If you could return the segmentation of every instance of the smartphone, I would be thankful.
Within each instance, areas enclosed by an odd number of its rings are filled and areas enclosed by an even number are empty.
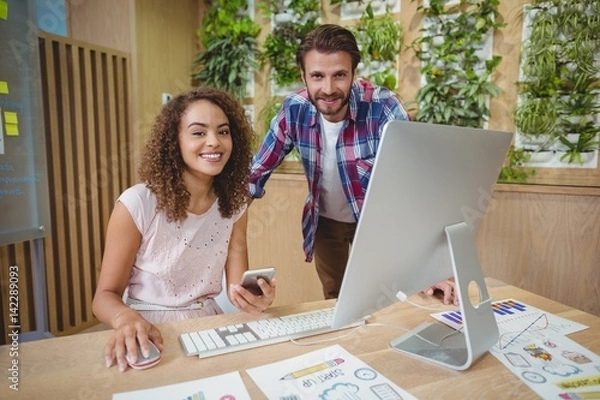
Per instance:
[[[248,290],[256,295],[261,295],[262,291],[257,282],[258,278],[262,278],[268,282],[275,276],[276,269],[273,267],[266,267],[268,268],[254,269],[245,271],[242,278],[241,286]]]

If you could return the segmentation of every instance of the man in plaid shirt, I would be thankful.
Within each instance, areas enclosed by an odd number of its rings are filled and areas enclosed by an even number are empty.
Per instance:
[[[250,196],[257,199],[265,195],[264,186],[273,171],[294,147],[299,153],[308,182],[309,191],[303,211],[302,226],[304,241],[303,245],[307,263],[314,258],[317,272],[322,284],[325,298],[337,298],[341,285],[357,223],[361,210],[384,125],[391,120],[408,120],[409,116],[394,92],[354,76],[361,57],[354,35],[348,30],[338,25],[326,24],[318,27],[306,36],[299,48],[296,57],[306,87],[286,97],[278,114],[273,120],[261,146],[253,160],[250,182]]]

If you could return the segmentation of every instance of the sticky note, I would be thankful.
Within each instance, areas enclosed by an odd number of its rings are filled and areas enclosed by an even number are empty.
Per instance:
[[[5,81],[0,81],[0,94],[9,94],[8,83]]]
[[[16,124],[12,124],[6,123],[5,127],[7,136],[19,136],[19,132],[18,125]]]
[[[8,16],[8,5],[6,1],[2,0],[0,0],[0,19],[7,20]]]
[[[18,124],[18,117],[16,112],[6,111],[4,113],[4,119],[7,124]]]

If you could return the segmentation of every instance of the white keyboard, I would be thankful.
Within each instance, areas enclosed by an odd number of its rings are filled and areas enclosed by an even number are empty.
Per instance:
[[[187,356],[198,356],[202,358],[273,344],[286,341],[334,331],[364,324],[363,321],[343,328],[335,329],[331,328],[331,322],[334,308],[323,309],[278,317],[264,319],[245,323],[237,324],[183,334],[179,335],[179,340]]]

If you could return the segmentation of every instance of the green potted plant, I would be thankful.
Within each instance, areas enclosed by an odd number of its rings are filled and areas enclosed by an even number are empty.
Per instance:
[[[507,157],[499,175],[498,181],[506,183],[522,183],[527,181],[528,176],[533,175],[536,171],[532,169],[527,169],[526,164],[531,160],[531,153],[528,152],[521,148],[517,148],[513,145],[511,145],[508,152]]]
[[[419,121],[481,128],[489,117],[488,99],[499,94],[500,90],[490,79],[501,61],[500,56],[482,57],[482,49],[486,48],[486,43],[494,31],[505,25],[497,21],[499,0],[459,0],[457,5],[447,6],[445,0],[430,0],[428,6],[421,5],[418,9],[424,12],[425,18],[422,30],[422,36],[412,43],[411,47],[421,62],[421,74],[424,84],[418,91],[415,99],[418,109],[414,118]]]
[[[316,0],[270,0],[259,5],[267,17],[273,17],[273,29],[268,35],[263,46],[263,52],[260,58],[261,67],[269,63],[272,71],[272,81],[276,89],[288,89],[301,82],[300,68],[296,65],[295,56],[298,46],[306,34],[316,27],[320,9],[320,3]],[[275,16],[284,13],[289,16],[279,22],[275,21]]]
[[[552,98],[524,97],[520,102],[516,109],[516,123],[518,131],[522,137],[522,143],[533,144],[537,145],[543,149],[548,150],[554,141],[557,126],[559,119],[559,110],[557,102]]]
[[[226,90],[241,100],[246,96],[246,89],[254,71],[259,67],[257,59],[260,55],[257,38],[260,32],[260,27],[248,16],[239,13],[248,8],[247,0],[206,0],[207,13],[203,20],[202,27],[196,32],[204,48],[194,57],[192,68],[192,77],[198,84],[214,86]]]
[[[361,53],[362,62],[360,63],[358,73],[367,79],[372,80],[378,85],[387,87],[392,90],[396,89],[397,83],[397,59],[400,53],[400,49],[403,37],[403,32],[399,23],[395,21],[389,12],[380,16],[375,16],[371,4],[368,3],[363,14],[356,25],[351,28],[357,40]]]
[[[588,132],[583,132],[579,134],[577,141],[573,143],[564,136],[560,136],[559,139],[568,150],[561,155],[560,160],[569,163],[576,163],[580,165],[583,165],[585,161],[591,158],[594,152],[598,150],[600,143],[597,136],[599,130],[596,127]]]
[[[522,78],[518,83],[520,100],[515,115],[519,142],[526,146],[531,146],[530,137],[537,135],[551,135],[551,140],[538,141],[538,152],[546,149],[549,143],[553,143],[552,148],[559,153],[561,162],[581,164],[585,155],[597,150],[597,138],[598,129],[596,118],[600,108],[598,93],[600,86],[600,23],[598,2],[590,0],[534,0],[526,10],[528,24],[525,29],[530,34],[525,39],[522,49]],[[550,118],[552,122],[543,121]]]

